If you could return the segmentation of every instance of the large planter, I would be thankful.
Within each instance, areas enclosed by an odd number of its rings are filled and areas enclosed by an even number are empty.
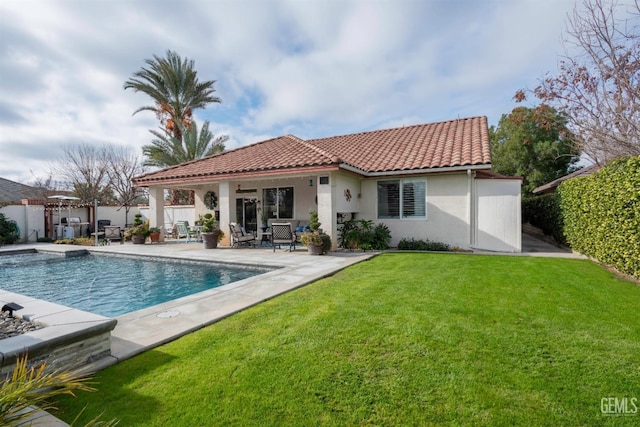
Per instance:
[[[132,235],[131,239],[133,244],[144,244],[146,240],[146,236],[142,235]]]
[[[207,249],[213,249],[217,248],[217,246],[220,234],[217,230],[213,232],[205,232],[201,233],[201,236],[204,243],[204,248]]]
[[[310,244],[307,246],[308,252],[310,255],[321,255],[324,253],[323,250],[323,246],[322,244],[318,245],[312,244]]]

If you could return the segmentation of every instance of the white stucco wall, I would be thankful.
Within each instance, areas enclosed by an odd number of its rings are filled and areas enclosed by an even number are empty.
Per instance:
[[[19,229],[20,235],[19,242],[34,242],[41,237],[45,237],[44,228],[44,207],[41,205],[11,205],[0,208],[0,213],[4,214],[6,219],[15,221]]]
[[[362,182],[362,197],[359,202],[361,209],[357,217],[361,219],[371,219],[375,223],[384,223],[389,227],[392,237],[390,244],[394,248],[403,237],[447,243],[468,250],[470,243],[469,204],[469,179],[466,174],[437,175],[426,176],[427,188],[427,219],[377,219],[377,182],[386,179],[370,179]]]
[[[360,212],[360,200],[359,196],[361,193],[361,179],[350,174],[343,174],[335,173],[334,175],[336,183],[335,184],[335,193],[336,197],[335,204],[335,211],[339,213],[343,213]]]
[[[479,249],[504,252],[521,252],[521,180],[517,179],[476,179],[477,211],[478,221],[475,246]]]

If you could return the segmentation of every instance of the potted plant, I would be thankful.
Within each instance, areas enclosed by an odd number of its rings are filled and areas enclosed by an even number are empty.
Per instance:
[[[224,233],[219,227],[218,221],[215,218],[211,213],[207,213],[199,218],[202,225],[202,230],[201,234],[205,249],[212,249],[217,248],[218,241],[224,237]]]
[[[331,242],[330,237],[326,234],[317,230],[315,231],[307,232],[301,235],[300,239],[301,243],[307,247],[309,254],[314,255],[320,255],[326,253],[331,247]]]
[[[332,245],[330,236],[323,232],[320,228],[321,223],[318,220],[318,214],[315,210],[310,213],[310,220],[309,227],[311,231],[302,234],[300,238],[301,243],[307,247],[309,254],[314,255],[319,255],[324,254],[330,250]]]
[[[153,243],[159,242],[160,238],[160,229],[157,227],[150,227],[149,229],[149,233],[150,241]]]
[[[265,208],[264,207],[261,211],[260,215],[261,219],[261,227],[265,232],[268,227],[268,221],[270,217],[270,214],[269,209]]]
[[[132,244],[144,244],[146,240],[150,233],[149,228],[149,221],[143,222],[142,219],[142,214],[136,212],[131,233]]]

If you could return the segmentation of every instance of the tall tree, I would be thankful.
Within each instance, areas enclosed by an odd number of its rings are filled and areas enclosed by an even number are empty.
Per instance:
[[[605,163],[609,160],[621,156],[640,155],[640,4],[639,0],[621,3],[615,0],[584,0],[581,8],[578,4],[567,22],[565,42],[568,54],[560,61],[557,75],[547,75],[533,91],[536,97],[566,114],[571,128],[577,136],[578,147],[595,163]],[[526,99],[526,91],[522,90],[517,92],[515,97],[518,102]]]
[[[106,146],[97,146],[84,143],[86,144],[71,145],[63,148],[62,154],[53,166],[53,173],[65,182],[67,188],[72,190],[74,196],[79,197],[83,202],[88,203],[92,202],[97,199],[104,204],[112,204],[114,201],[114,196],[109,185],[109,179],[107,171],[108,167],[108,163],[106,160]]]
[[[145,60],[148,67],[135,72],[132,77],[124,83],[124,89],[132,89],[136,92],[143,92],[153,99],[155,104],[141,107],[132,114],[142,111],[153,111],[167,132],[179,139],[181,135],[179,123],[188,129],[191,125],[193,110],[206,107],[210,103],[220,103],[221,99],[213,95],[215,81],[199,82],[193,60],[183,59],[175,52],[168,50],[165,58],[154,55],[154,59]]]
[[[143,189],[133,186],[133,178],[144,173],[145,169],[141,158],[132,151],[130,147],[118,146],[108,146],[105,152],[108,165],[107,172],[109,180],[109,184],[112,189],[118,204],[125,209],[125,222],[128,223],[128,216],[131,206],[136,203],[145,201],[145,195]]]
[[[180,123],[177,124],[181,134],[180,139],[166,130],[159,131],[149,130],[156,138],[148,145],[143,146],[143,152],[146,157],[145,166],[166,167],[205,157],[224,151],[225,147],[224,143],[229,139],[225,134],[215,138],[209,129],[209,122],[205,122],[199,133],[196,121],[192,121],[191,125],[188,129]],[[170,194],[170,203],[174,205],[194,204],[194,191],[171,189]]]
[[[187,128],[179,122],[178,127],[181,134],[181,139],[165,130],[161,132],[153,130],[149,130],[156,138],[148,145],[143,146],[143,152],[146,157],[145,165],[149,166],[166,167],[175,165],[212,155],[224,151],[225,147],[224,143],[228,140],[228,136],[224,135],[214,138],[213,133],[209,129],[209,121],[205,122],[199,133],[196,121],[192,121],[191,126]]]
[[[541,106],[536,108],[517,107],[509,114],[503,114],[496,129],[493,125],[490,129],[490,137],[493,169],[500,174],[524,177],[523,190],[524,195],[530,195],[533,189],[567,174],[570,168],[578,159],[578,153],[573,142],[571,133],[567,130],[565,117],[549,106]]]

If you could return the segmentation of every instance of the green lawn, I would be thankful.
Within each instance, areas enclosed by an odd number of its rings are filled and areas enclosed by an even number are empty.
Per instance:
[[[604,416],[601,412],[601,398],[637,398],[640,409],[640,286],[617,278],[592,262],[578,260],[448,254],[386,254],[349,268],[336,275],[264,303],[169,344],[147,352],[96,374],[98,392],[63,401],[58,416],[69,421],[86,405],[87,419],[104,410],[103,419],[119,418],[122,426],[195,426],[418,425],[639,425],[640,415]]]

